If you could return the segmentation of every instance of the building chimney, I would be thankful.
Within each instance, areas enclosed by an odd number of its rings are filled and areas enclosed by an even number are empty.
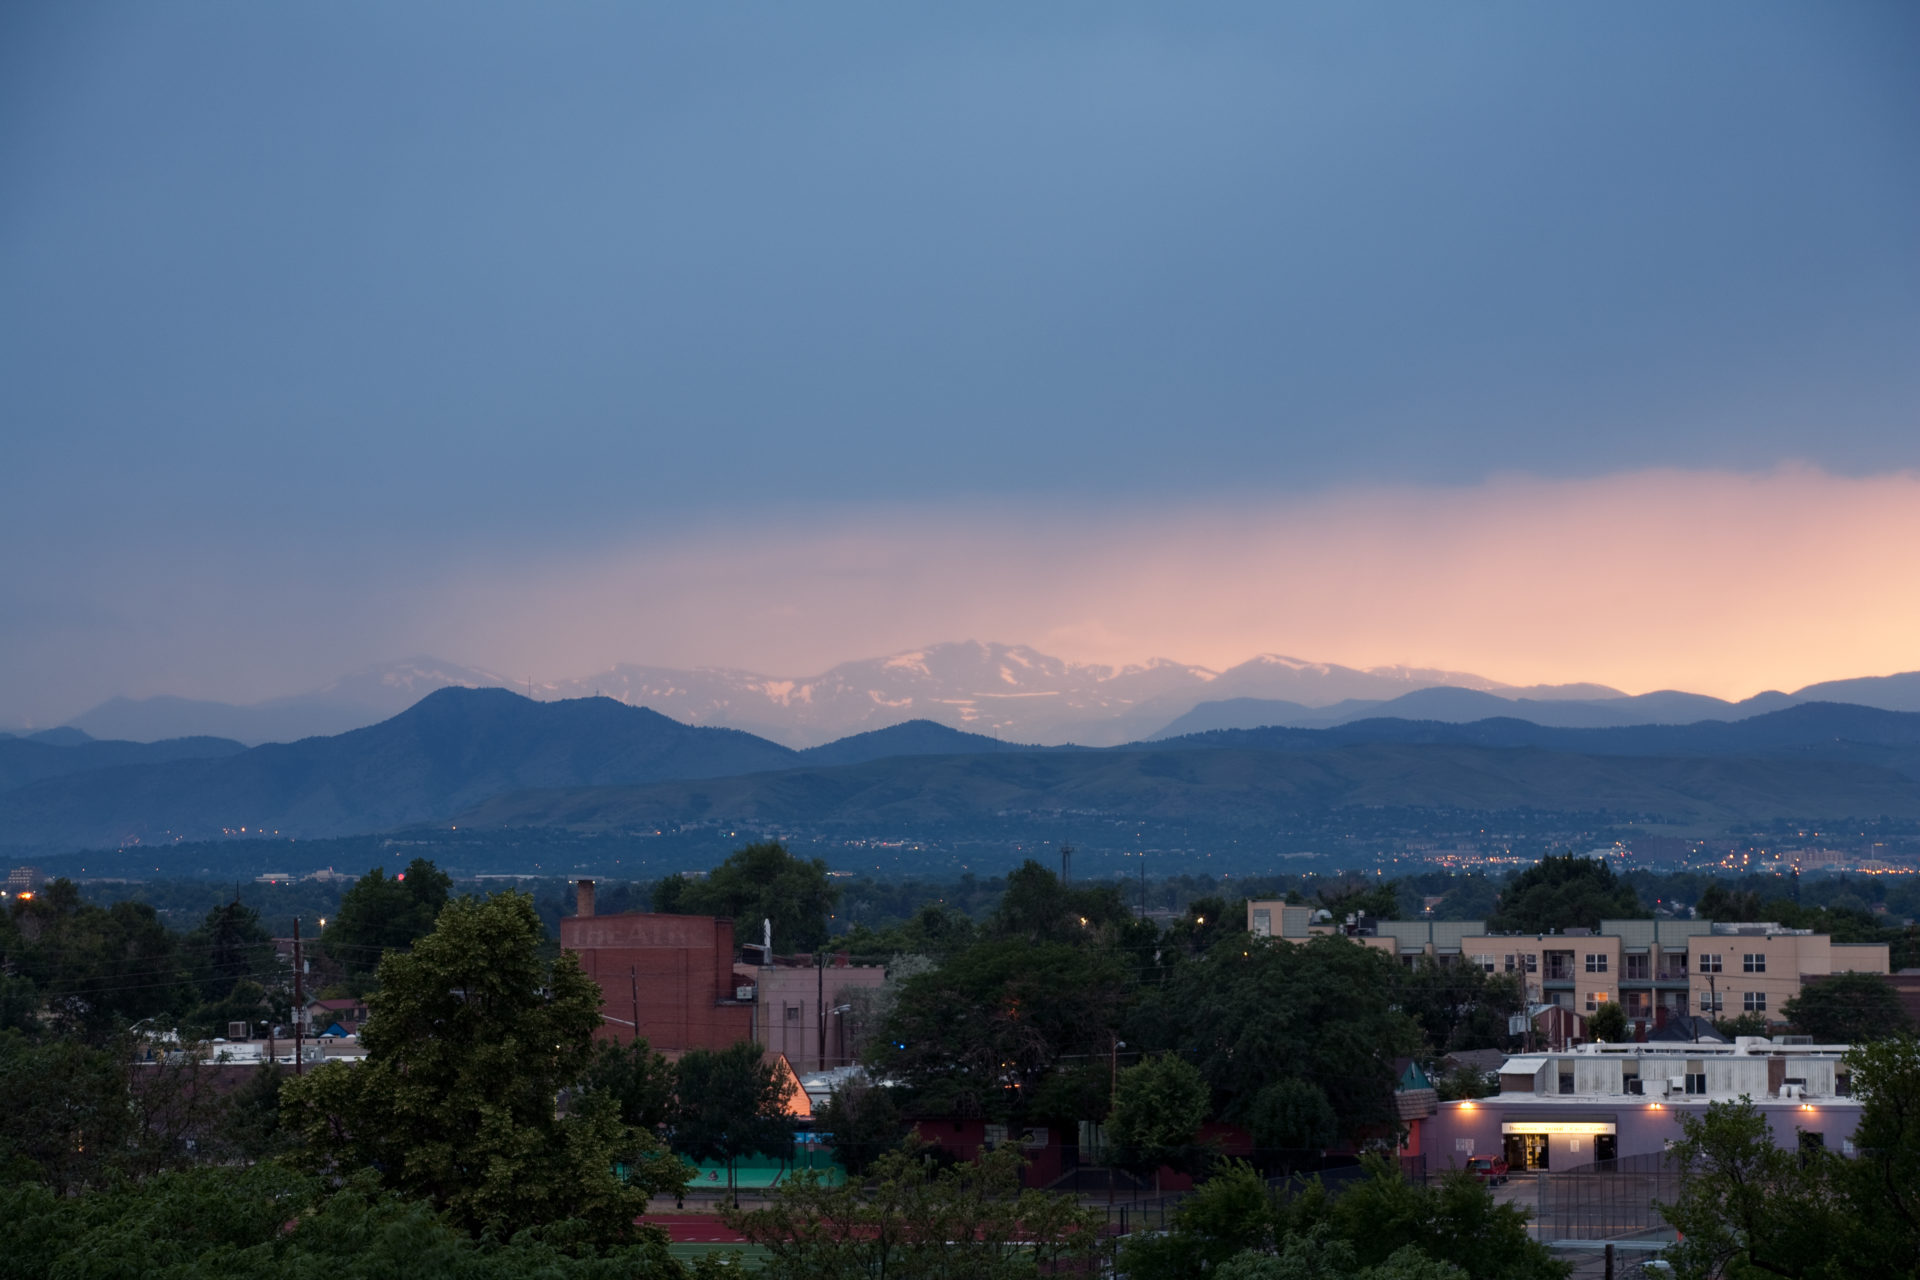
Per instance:
[[[591,879],[582,879],[577,882],[577,900],[576,915],[580,918],[592,917],[595,913],[595,882]]]

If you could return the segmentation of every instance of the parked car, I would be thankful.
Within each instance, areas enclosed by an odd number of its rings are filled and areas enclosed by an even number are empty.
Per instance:
[[[1467,1169],[1482,1181],[1491,1185],[1503,1184],[1508,1180],[1509,1166],[1503,1157],[1491,1155],[1472,1156],[1467,1163]]]

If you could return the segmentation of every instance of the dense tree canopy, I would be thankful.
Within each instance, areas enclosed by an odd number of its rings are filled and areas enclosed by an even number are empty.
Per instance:
[[[907,1082],[915,1111],[1001,1119],[1024,1113],[1033,1092],[1065,1054],[1105,1053],[1124,1013],[1133,982],[1120,958],[1106,948],[1008,938],[978,942],[936,969],[916,975],[904,984],[872,1053],[877,1067]]]
[[[586,1224],[596,1242],[612,1244],[629,1239],[650,1192],[674,1189],[685,1182],[685,1167],[661,1156],[654,1136],[622,1123],[616,1103],[590,1090],[583,1094],[581,1108],[557,1118],[557,1094],[586,1075],[593,1059],[592,1035],[600,1023],[600,992],[569,953],[549,964],[539,958],[542,929],[529,897],[510,892],[449,902],[434,930],[407,952],[390,952],[379,968],[379,992],[368,999],[371,1017],[361,1034],[368,1058],[360,1064],[329,1064],[284,1087],[289,1123],[303,1136],[305,1162],[323,1173],[378,1168],[387,1187],[430,1203],[463,1228],[501,1238],[542,1222],[570,1219]],[[624,1185],[615,1178],[616,1160],[642,1173],[638,1182]]]
[[[1162,1166],[1199,1170],[1204,1167],[1203,1153],[1198,1144],[1198,1133],[1211,1111],[1208,1087],[1197,1069],[1177,1056],[1163,1053],[1146,1059],[1120,1073],[1106,1129],[1117,1163],[1124,1168],[1156,1175]]]
[[[353,986],[362,989],[378,967],[385,951],[406,949],[433,929],[436,919],[449,900],[452,879],[426,859],[414,859],[404,871],[389,879],[382,868],[374,868],[354,883],[342,897],[339,908],[324,930],[323,945],[328,954],[343,968]]]
[[[1432,1185],[1409,1184],[1392,1163],[1370,1156],[1366,1177],[1335,1198],[1313,1187],[1289,1200],[1278,1199],[1251,1165],[1230,1161],[1178,1207],[1169,1233],[1133,1237],[1121,1248],[1121,1269],[1133,1280],[1201,1280],[1208,1277],[1238,1277],[1242,1280],[1532,1280],[1564,1280],[1570,1269],[1529,1237],[1523,1208],[1495,1203],[1489,1189],[1460,1172],[1443,1175]]]
[[[1134,1018],[1135,1038],[1152,1048],[1172,1050],[1197,1066],[1210,1086],[1222,1117],[1240,1123],[1250,1118],[1255,1097],[1274,1078],[1295,1078],[1318,1086],[1332,1106],[1343,1133],[1352,1135],[1369,1126],[1392,1125],[1391,1096],[1397,1078],[1392,1061],[1418,1051],[1422,1038],[1418,1024],[1397,1006],[1398,966],[1391,957],[1339,937],[1319,937],[1303,945],[1275,939],[1227,939],[1199,960],[1173,968],[1163,985],[1148,992]]]
[[[784,953],[816,950],[826,944],[838,891],[829,880],[825,861],[796,859],[779,841],[754,843],[737,850],[703,879],[670,876],[653,887],[653,910],[671,914],[720,916],[735,919],[741,941],[756,941],[761,920],[771,920],[775,948]]]
[[[779,1068],[767,1061],[758,1045],[744,1041],[722,1050],[694,1049],[681,1058],[676,1069],[676,1104],[673,1112],[672,1139],[674,1150],[696,1161],[724,1161],[728,1166],[730,1190],[738,1158],[758,1154],[784,1159],[792,1150],[793,1132],[785,1110],[792,1084]]]
[[[1768,1275],[1798,1280],[1892,1280],[1911,1276],[1920,1251],[1920,1073],[1920,1042],[1905,1034],[1851,1050],[1847,1060],[1862,1108],[1853,1139],[1859,1155],[1848,1159],[1822,1147],[1783,1148],[1775,1144],[1769,1120],[1750,1100],[1710,1104],[1704,1114],[1681,1116],[1683,1139],[1674,1150],[1685,1174],[1677,1201],[1659,1207],[1682,1238],[1666,1252],[1680,1276],[1705,1278]]]
[[[1598,928],[1603,918],[1625,919],[1650,917],[1631,885],[1616,875],[1605,860],[1568,855],[1545,858],[1510,881],[1499,894],[1497,908],[1486,924],[1492,932],[1541,933],[1573,927]]]

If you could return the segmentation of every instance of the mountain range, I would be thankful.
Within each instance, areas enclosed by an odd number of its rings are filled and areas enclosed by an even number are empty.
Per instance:
[[[384,721],[437,689],[500,687],[548,702],[601,696],[659,712],[687,725],[735,728],[798,750],[912,720],[925,720],[1011,742],[1106,746],[1218,729],[1281,725],[1311,729],[1379,717],[1465,722],[1504,715],[1562,728],[1739,719],[1803,702],[1836,701],[1920,712],[1920,673],[1831,682],[1788,693],[1770,692],[1737,702],[1669,690],[1633,696],[1596,684],[1514,687],[1468,673],[1398,666],[1361,669],[1265,654],[1222,671],[1162,660],[1122,668],[1071,662],[1023,646],[964,642],[846,663],[811,677],[774,677],[738,669],[620,665],[576,680],[533,682],[426,657],[368,668],[306,694],[245,706],[169,697],[111,699],[74,718],[69,725],[97,738],[142,741],[201,736],[228,738],[251,745],[335,734]]]
[[[541,702],[504,690],[444,688],[373,727],[253,749],[207,737],[150,744],[92,741],[70,729],[48,741],[0,738],[0,845],[25,850],[119,847],[236,836],[320,839],[429,824],[637,829],[699,823],[814,822],[869,832],[912,821],[927,830],[1029,814],[1075,812],[1101,822],[1202,822],[1233,830],[1355,806],[1601,813],[1684,823],[1920,815],[1920,713],[1810,702],[1729,722],[1577,728],[1499,717],[1460,724],[1379,716],[1324,728],[1224,729],[1108,748],[1022,746],[925,720],[887,726],[800,751],[736,729],[692,725],[606,697]]]

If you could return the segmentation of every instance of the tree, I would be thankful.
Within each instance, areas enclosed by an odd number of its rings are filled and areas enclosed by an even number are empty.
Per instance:
[[[370,1019],[361,1032],[365,1062],[324,1065],[282,1089],[288,1124],[304,1138],[303,1160],[318,1172],[341,1175],[363,1168],[377,1169],[387,1188],[427,1201],[465,1230],[502,1239],[539,1224],[571,1218],[586,1238],[602,1246],[631,1241],[650,1194],[684,1186],[685,1166],[663,1156],[653,1137],[622,1123],[615,1103],[591,1093],[566,1117],[555,1116],[558,1092],[584,1078],[593,1055],[592,1036],[600,1023],[600,991],[568,952],[549,964],[540,959],[543,930],[530,896],[506,891],[483,900],[462,897],[445,906],[433,931],[407,951],[390,951],[378,969],[380,991],[369,999]],[[615,1177],[616,1161],[636,1171],[626,1184]]]
[[[761,920],[770,920],[776,946],[790,952],[813,951],[828,941],[830,917],[840,892],[829,881],[825,861],[796,859],[779,841],[753,843],[737,850],[703,879],[671,876],[655,885],[652,897],[654,911],[671,914],[711,915],[732,918],[741,925],[744,940],[754,938]]]
[[[997,938],[1082,945],[1105,943],[1138,944],[1142,932],[1157,939],[1157,932],[1138,921],[1118,886],[1110,884],[1072,885],[1062,881],[1055,873],[1030,858],[1008,876],[1006,891],[987,924],[987,932]]]
[[[1257,1147],[1293,1153],[1317,1150],[1333,1144],[1338,1135],[1338,1119],[1324,1092],[1316,1084],[1297,1078],[1282,1078],[1266,1086],[1256,1095],[1248,1112],[1248,1126]]]
[[[66,1038],[35,1045],[16,1032],[0,1034],[0,1096],[7,1100],[0,1108],[0,1181],[38,1181],[63,1196],[105,1181],[118,1171],[118,1157],[131,1139],[133,1122],[128,1102],[127,1070],[122,1055]]]
[[[893,1151],[874,1161],[872,1189],[830,1185],[816,1173],[806,1170],[782,1181],[768,1207],[748,1212],[725,1211],[726,1222],[767,1253],[760,1272],[770,1280],[839,1280],[852,1276],[883,1277],[887,1280],[941,1280],[966,1276],[982,1280],[1032,1280],[1042,1275],[1090,1271],[1101,1244],[1102,1212],[1081,1208],[1072,1197],[1018,1188],[1021,1158],[1016,1150],[1005,1148],[940,1170],[922,1151]]]
[[[273,939],[261,925],[256,911],[236,900],[209,910],[201,925],[185,939],[188,951],[196,957],[196,981],[202,1000],[211,1003],[224,1000],[241,981],[259,982],[277,975]]]
[[[1673,1148],[1674,1162],[1683,1174],[1679,1197],[1673,1204],[1658,1204],[1659,1212],[1681,1237],[1665,1254],[1683,1277],[1714,1277],[1752,1274],[1754,1270],[1797,1280],[1867,1274],[1853,1269],[1863,1260],[1848,1255],[1848,1210],[1836,1193],[1834,1157],[1823,1151],[1788,1151],[1775,1146],[1767,1119],[1749,1099],[1708,1105],[1706,1115],[1681,1114],[1683,1139]]]
[[[1564,1280],[1571,1268],[1554,1260],[1546,1247],[1529,1236],[1526,1209],[1496,1202],[1489,1188],[1464,1171],[1450,1170],[1429,1184],[1413,1184],[1404,1177],[1397,1163],[1375,1155],[1362,1158],[1368,1176],[1330,1200],[1304,1197],[1295,1202],[1288,1230],[1304,1234],[1320,1221],[1328,1222],[1335,1236],[1351,1245],[1362,1267],[1383,1266],[1408,1249],[1459,1268],[1477,1280]]]
[[[1189,1280],[1212,1275],[1230,1259],[1243,1254],[1266,1255],[1274,1253],[1282,1237],[1277,1209],[1264,1179],[1245,1161],[1227,1160],[1216,1166],[1211,1176],[1176,1206],[1167,1232],[1160,1234],[1145,1233],[1127,1238],[1121,1246],[1117,1271],[1133,1280]]]
[[[1390,920],[1400,918],[1401,912],[1397,890],[1393,882],[1344,877],[1322,887],[1317,895],[1319,905],[1330,913],[1336,922],[1345,920],[1348,915]]]
[[[1913,1029],[1913,1025],[1891,984],[1879,974],[1848,972],[1806,981],[1800,994],[1786,1001],[1780,1012],[1795,1029],[1824,1044],[1862,1044]]]
[[[735,1164],[740,1157],[757,1153],[786,1160],[791,1154],[794,1133],[786,1109],[791,1086],[774,1065],[765,1060],[758,1045],[743,1041],[721,1051],[694,1049],[682,1057],[677,1068],[677,1096],[672,1139],[674,1150],[692,1159],[724,1161],[727,1165],[729,1191],[735,1193]]]
[[[626,1044],[603,1040],[596,1047],[580,1082],[581,1091],[602,1094],[613,1102],[623,1123],[648,1133],[657,1133],[673,1119],[677,1073],[672,1063],[651,1048],[645,1039],[637,1038]]]
[[[636,1244],[604,1249],[583,1244],[572,1221],[552,1222],[505,1240],[477,1241],[420,1201],[406,1200],[383,1189],[376,1173],[362,1170],[337,1188],[273,1162],[247,1168],[202,1167],[126,1183],[82,1197],[61,1197],[38,1185],[0,1186],[0,1280],[61,1276],[69,1280],[118,1280],[123,1277],[161,1276],[182,1280],[282,1280],[288,1276],[359,1280],[616,1280],[715,1280],[719,1273],[707,1263],[685,1269],[673,1260],[660,1233],[650,1233]]]
[[[400,873],[389,880],[383,868],[375,867],[346,890],[335,915],[322,934],[324,950],[345,970],[351,986],[362,989],[388,951],[403,951],[432,930],[450,895],[452,880],[428,859],[416,858]]]
[[[10,908],[11,922],[4,959],[18,976],[31,982],[43,1000],[48,1027],[57,1034],[76,1037],[96,1046],[108,1044],[127,1024],[150,1018],[180,1016],[197,998],[178,941],[148,904],[120,900],[107,909],[83,902],[73,882],[57,878],[28,900],[15,900]]]
[[[1730,1018],[1714,1019],[1712,1024],[1717,1031],[1731,1041],[1743,1037],[1763,1037],[1768,1034],[1769,1024],[1765,1015],[1757,1012],[1746,1012]]]
[[[1524,1009],[1524,991],[1518,974],[1490,975],[1476,966],[1456,964],[1443,967],[1430,957],[1422,957],[1414,968],[1397,974],[1401,1007],[1419,1022],[1434,1056],[1467,1049],[1504,1048],[1510,1043],[1508,1018]]]
[[[1026,1111],[1036,1088],[1066,1053],[1105,1052],[1119,1027],[1130,985],[1127,969],[1111,951],[1091,946],[997,938],[968,947],[939,968],[910,978],[902,985],[873,1054],[875,1067],[906,1082],[913,1107],[926,1114],[1005,1118]]]
[[[1205,1080],[1196,1068],[1173,1054],[1159,1054],[1120,1072],[1106,1132],[1121,1166],[1137,1172],[1153,1171],[1157,1187],[1160,1167],[1167,1165],[1184,1166],[1195,1162],[1197,1132],[1209,1113],[1210,1097]]]
[[[834,1156],[851,1179],[864,1178],[881,1156],[899,1147],[907,1135],[907,1126],[889,1088],[858,1077],[836,1086],[818,1116],[817,1128],[831,1134]]]
[[[1573,927],[1598,928],[1603,918],[1647,918],[1651,914],[1640,902],[1630,883],[1617,877],[1605,860],[1567,855],[1549,856],[1512,879],[1499,896],[1497,909],[1487,922],[1489,932],[1542,933]]]
[[[1353,1137],[1370,1128],[1395,1125],[1391,1099],[1398,1077],[1393,1061],[1420,1049],[1420,1026],[1397,1007],[1397,966],[1393,958],[1343,937],[1317,937],[1305,943],[1243,937],[1222,941],[1202,958],[1176,966],[1143,1001],[1128,1038],[1152,1048],[1172,1050],[1201,1069],[1222,1119],[1245,1124],[1256,1096],[1275,1078],[1297,1078],[1318,1086],[1332,1106],[1343,1133]]]
[[[1587,1026],[1589,1038],[1597,1042],[1622,1043],[1630,1039],[1629,1026],[1624,1007],[1617,1002],[1605,1001],[1600,1003],[1595,1011],[1588,1015]]]
[[[1858,1216],[1859,1240],[1849,1255],[1892,1260],[1920,1258],[1920,1041],[1908,1033],[1853,1047],[1846,1056],[1854,1095],[1862,1101],[1861,1115],[1853,1139],[1859,1155],[1839,1168]],[[1883,1265],[1878,1274],[1890,1274],[1891,1268]]]

